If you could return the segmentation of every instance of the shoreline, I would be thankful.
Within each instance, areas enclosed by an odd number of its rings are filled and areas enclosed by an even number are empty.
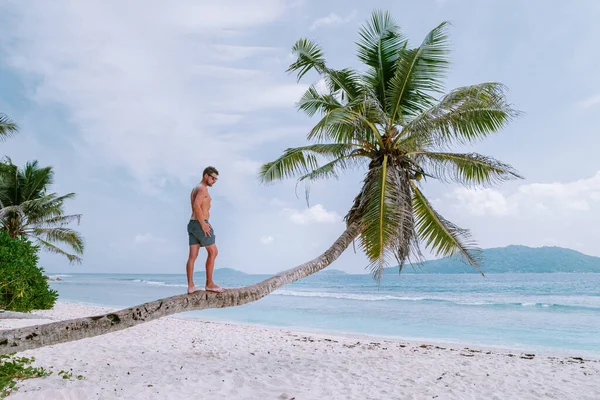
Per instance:
[[[553,348],[546,348],[531,346],[528,348],[511,347],[510,345],[500,345],[482,344],[452,340],[444,340],[433,338],[406,337],[360,333],[344,331],[328,330],[298,326],[281,326],[206,318],[184,317],[173,316],[170,318],[190,319],[202,322],[244,327],[246,326],[259,328],[279,330],[304,334],[309,335],[332,336],[349,339],[389,341],[415,345],[420,345],[426,343],[433,346],[442,346],[459,348],[463,347],[485,351],[515,353],[535,353],[541,356],[564,358],[586,358],[590,361],[596,361],[600,362],[600,354],[590,354],[590,353],[567,349],[561,350]]]
[[[584,358],[600,361],[600,352],[596,354],[583,351],[536,346],[520,346],[483,344],[457,340],[445,340],[434,338],[420,337],[408,337],[362,333],[347,331],[330,330],[298,326],[284,326],[245,322],[225,319],[190,316],[183,316],[178,314],[165,318],[171,318],[187,320],[192,320],[243,327],[247,326],[259,328],[291,331],[308,335],[312,334],[336,336],[352,339],[373,340],[380,340],[418,344],[428,343],[434,346],[461,347],[497,352],[537,354],[544,356],[571,358]],[[57,304],[81,306],[104,309],[106,313],[134,306],[113,307],[94,303],[58,300]],[[191,313],[196,311],[188,311]]]
[[[125,398],[129,399],[214,398],[299,400],[304,399],[332,399],[463,398],[534,398],[593,399],[600,393],[600,360],[580,357],[560,357],[539,353],[529,356],[520,350],[505,354],[484,346],[454,346],[426,341],[389,340],[370,336],[309,332],[285,328],[203,320],[171,316],[105,335],[23,352],[18,356],[35,357],[35,366],[42,366],[54,372],[51,376],[23,381],[18,384],[19,390],[10,396],[16,399],[38,399]],[[53,310],[34,311],[41,319],[0,319],[0,330],[104,313],[115,309],[58,302]],[[85,377],[81,380],[60,378],[57,373],[62,369]]]

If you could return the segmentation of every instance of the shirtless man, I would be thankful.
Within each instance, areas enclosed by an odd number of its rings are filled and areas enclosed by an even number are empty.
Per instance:
[[[205,290],[219,293],[224,291],[224,289],[216,285],[213,280],[214,263],[218,252],[215,242],[215,236],[213,228],[209,222],[210,214],[211,198],[207,187],[212,187],[218,179],[218,172],[214,167],[208,166],[203,172],[203,177],[201,182],[192,190],[191,197],[191,202],[192,214],[187,228],[189,236],[189,256],[186,267],[188,286],[188,294],[201,289],[196,288],[193,281],[194,265],[199,253],[200,247],[205,247],[208,253],[206,263],[206,279]]]

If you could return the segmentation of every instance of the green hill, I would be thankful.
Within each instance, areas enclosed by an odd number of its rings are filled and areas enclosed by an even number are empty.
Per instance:
[[[537,273],[560,272],[600,272],[600,258],[586,255],[571,249],[556,247],[543,247],[535,248],[518,245],[511,245],[506,247],[485,249],[481,250],[481,268],[484,273]],[[426,261],[422,263],[404,266],[403,272],[410,273],[479,273],[476,269],[461,262],[459,258],[446,258]],[[384,269],[386,274],[398,274],[398,266]]]

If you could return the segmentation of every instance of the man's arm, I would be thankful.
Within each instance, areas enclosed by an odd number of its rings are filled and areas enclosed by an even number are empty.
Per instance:
[[[210,226],[205,222],[205,218],[206,219],[204,210],[202,208],[203,200],[207,194],[207,188],[203,186],[199,187],[194,200],[193,204],[193,208],[194,214],[196,218],[199,222],[205,234],[209,235],[210,230]]]

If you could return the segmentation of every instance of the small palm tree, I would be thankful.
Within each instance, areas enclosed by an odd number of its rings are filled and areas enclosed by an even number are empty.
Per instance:
[[[66,256],[70,262],[81,262],[79,255],[83,254],[84,246],[83,240],[80,234],[65,226],[74,221],[80,222],[81,215],[65,215],[63,208],[65,200],[74,198],[75,194],[71,193],[62,196],[48,192],[48,187],[53,183],[54,175],[51,167],[40,168],[37,161],[28,162],[22,170],[15,165],[8,159],[0,165],[0,228],[8,231],[11,237],[26,236],[36,241],[44,250]],[[64,243],[74,251],[74,255],[58,247],[55,243]]]
[[[0,142],[18,133],[18,128],[17,124],[10,120],[10,119],[5,113],[0,113]]]
[[[435,210],[422,191],[422,179],[430,178],[459,183],[468,186],[486,185],[520,177],[511,167],[492,158],[478,154],[448,152],[453,145],[472,143],[500,130],[518,113],[506,102],[503,85],[496,83],[482,83],[455,89],[444,95],[442,82],[448,63],[447,23],[443,23],[432,30],[418,47],[411,47],[388,13],[376,11],[359,33],[358,58],[366,67],[364,74],[347,68],[338,70],[328,67],[320,46],[307,39],[297,40],[292,52],[297,58],[287,71],[296,72],[299,80],[312,69],[319,75],[320,81],[308,89],[299,102],[298,108],[311,116],[320,113],[322,117],[308,134],[307,139],[316,143],[307,146],[287,149],[279,158],[262,166],[260,177],[263,183],[294,177],[307,182],[319,179],[336,177],[342,172],[354,167],[367,166],[363,185],[345,219],[348,228],[355,226],[360,245],[368,257],[372,274],[378,280],[391,258],[395,258],[401,269],[408,259],[422,260],[421,244],[438,256],[462,256],[463,260],[479,269],[476,249],[467,230],[460,228],[444,218]]]

